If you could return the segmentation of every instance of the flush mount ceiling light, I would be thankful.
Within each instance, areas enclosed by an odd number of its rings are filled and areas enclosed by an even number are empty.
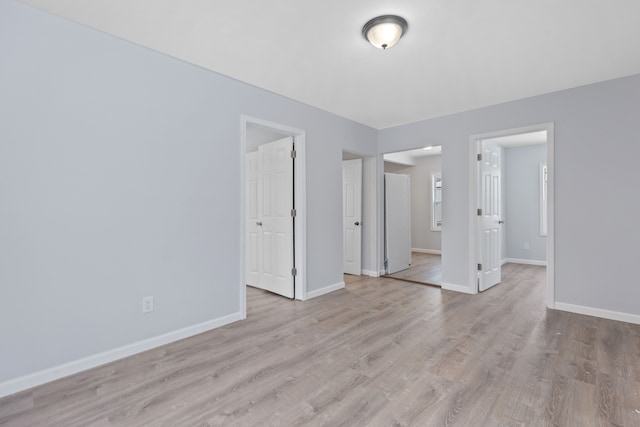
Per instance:
[[[362,31],[363,36],[374,46],[383,50],[391,47],[397,43],[407,30],[408,24],[404,18],[394,15],[383,15],[370,20],[363,26]]]

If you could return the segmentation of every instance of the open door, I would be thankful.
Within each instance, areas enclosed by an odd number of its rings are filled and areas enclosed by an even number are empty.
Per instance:
[[[293,232],[294,228],[293,191],[293,137],[287,137],[283,139],[259,146],[258,153],[247,153],[247,187],[246,201],[247,213],[246,270],[247,284],[290,298],[294,298],[294,241]]]
[[[361,275],[362,241],[361,223],[362,205],[362,159],[343,160],[343,265],[343,272],[348,274],[357,275]]]
[[[409,175],[388,173],[384,173],[385,239],[385,268],[386,274],[392,274],[410,267],[411,263],[411,204],[410,181]]]
[[[501,225],[500,198],[501,178],[500,174],[501,162],[501,151],[498,145],[490,141],[480,141],[480,154],[478,158],[479,165],[478,198],[478,228],[479,232],[477,249],[479,256],[478,268],[479,278],[479,291],[483,291],[495,285],[501,281]]]

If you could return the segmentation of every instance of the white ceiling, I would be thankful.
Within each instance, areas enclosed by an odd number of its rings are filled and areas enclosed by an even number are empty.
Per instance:
[[[547,143],[547,131],[545,130],[543,131],[539,131],[506,136],[495,138],[488,140],[496,143],[500,146],[507,148],[543,144]]]
[[[159,2],[153,0],[22,0],[26,3],[217,72],[376,128],[383,128],[632,74],[640,73],[640,0],[482,0],[326,0],[313,2],[296,0],[196,0]],[[399,14],[409,21],[408,33],[397,45],[386,51],[373,48],[361,36],[361,27],[368,19],[381,14]]]
[[[423,157],[440,155],[442,152],[442,146],[438,145],[439,146],[428,146],[432,148],[425,150],[426,147],[415,149],[397,152],[383,154],[384,161],[394,163],[406,165],[414,165],[419,158]]]

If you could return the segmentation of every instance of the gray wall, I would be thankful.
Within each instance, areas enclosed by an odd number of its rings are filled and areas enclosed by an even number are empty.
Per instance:
[[[372,156],[376,155],[376,131],[372,129],[53,16],[9,0],[0,0],[0,331],[0,382],[234,313],[239,312],[240,268],[240,116],[245,114],[307,131],[308,290],[314,290],[342,282],[342,217],[341,154],[343,148]],[[141,297],[155,295],[155,313],[141,316]]]
[[[540,235],[540,183],[539,168],[541,163],[546,163],[546,144],[508,148],[504,149],[504,158],[505,172],[503,180],[505,191],[506,206],[505,219],[506,249],[505,258],[541,261],[546,261],[546,237]],[[524,242],[529,243],[529,249],[524,249]]]
[[[441,232],[437,231],[431,231],[431,222],[432,218],[431,205],[431,172],[441,172],[441,155],[419,157],[414,159],[415,166],[406,166],[385,162],[385,172],[408,174],[410,176],[411,194],[411,224],[412,248],[440,251],[441,247]]]
[[[379,131],[379,152],[398,151],[423,146],[425,140],[434,145],[443,145],[443,177],[447,190],[443,208],[444,223],[442,237],[443,258],[442,262],[443,282],[471,288],[472,262],[469,249],[470,171],[471,145],[468,138],[473,135],[555,121],[555,301],[563,303],[640,315],[640,289],[635,268],[640,229],[636,224],[640,214],[640,199],[636,196],[640,173],[637,162],[640,157],[637,117],[640,106],[640,74],[623,78],[423,121]],[[601,210],[594,204],[594,194],[600,198]]]

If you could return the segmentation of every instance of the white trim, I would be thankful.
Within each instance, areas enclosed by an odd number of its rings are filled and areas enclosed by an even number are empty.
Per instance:
[[[468,294],[477,294],[477,288],[475,289],[471,288],[471,290],[468,286],[458,285],[456,284],[444,283],[445,282],[441,283],[441,289],[453,291]]]
[[[521,264],[539,266],[547,266],[547,262],[543,260],[537,260],[521,259],[511,258],[507,258],[502,260],[502,264],[509,263]]]
[[[468,272],[469,288],[477,293],[479,290],[479,274],[477,268],[478,262],[476,258],[477,222],[477,210],[478,166],[477,155],[479,152],[479,145],[478,138],[471,134],[470,139],[471,147],[470,145],[469,182],[469,221],[468,225],[469,229],[468,244]]]
[[[345,288],[345,284],[344,282],[340,282],[335,284],[319,289],[307,292],[307,299],[310,299],[318,297],[326,294],[332,292]]]
[[[380,273],[373,270],[371,270],[363,269],[361,273],[366,276],[373,277],[379,277],[380,275]]]
[[[245,242],[245,226],[244,222],[245,214],[245,156],[247,147],[246,134],[246,129],[249,124],[280,133],[284,136],[294,136],[296,151],[296,159],[294,175],[295,187],[294,195],[296,203],[295,234],[295,256],[297,272],[295,290],[295,299],[300,300],[308,299],[307,294],[307,278],[306,274],[307,252],[307,245],[306,212],[307,208],[306,197],[306,132],[302,130],[246,115],[241,115],[240,144],[240,166],[241,192],[240,215],[242,219],[241,223],[240,256],[240,310],[243,319],[246,318]]]
[[[555,204],[554,200],[555,196],[555,141],[554,122],[546,123],[547,137],[547,229],[546,246],[547,252],[546,256],[547,260],[547,307],[552,309],[556,306],[555,295]]]
[[[429,254],[441,255],[441,250],[429,249],[415,248],[411,248],[412,253],[413,252]]]
[[[239,190],[240,192],[240,224],[239,267],[239,306],[241,319],[246,319],[246,270],[245,265],[246,247],[246,206],[246,181],[245,183],[246,176],[245,169],[247,145],[247,119],[243,116],[241,120],[240,138],[239,151],[240,149],[239,158],[240,186]]]
[[[640,315],[628,313],[619,312],[603,309],[556,302],[555,305],[555,309],[558,310],[580,314],[592,316],[607,319],[631,323],[640,324]]]
[[[547,247],[547,308],[555,308],[555,254],[554,247],[555,243],[554,214],[555,210],[554,203],[554,182],[555,178],[554,163],[554,122],[548,122],[535,125],[473,135],[470,136],[469,175],[469,184],[470,188],[469,195],[469,281],[471,288],[477,289],[477,256],[476,252],[477,232],[477,215],[476,211],[477,197],[477,155],[478,141],[493,138],[545,130],[547,131],[547,172],[548,176],[547,189],[547,237],[546,241]]]
[[[229,315],[150,338],[63,364],[4,382],[0,384],[0,398],[71,375],[155,348],[218,328],[242,319],[241,313],[237,312]]]
[[[369,266],[374,274],[379,271],[379,260],[377,248],[378,246],[378,226],[377,205],[378,201],[377,182],[377,156],[370,156],[363,159],[365,170],[364,176],[366,180],[365,184],[367,191],[368,206],[366,206],[364,214],[367,215],[367,224],[364,225],[368,228],[369,241],[368,254]],[[376,275],[371,277],[378,277],[379,273]]]

